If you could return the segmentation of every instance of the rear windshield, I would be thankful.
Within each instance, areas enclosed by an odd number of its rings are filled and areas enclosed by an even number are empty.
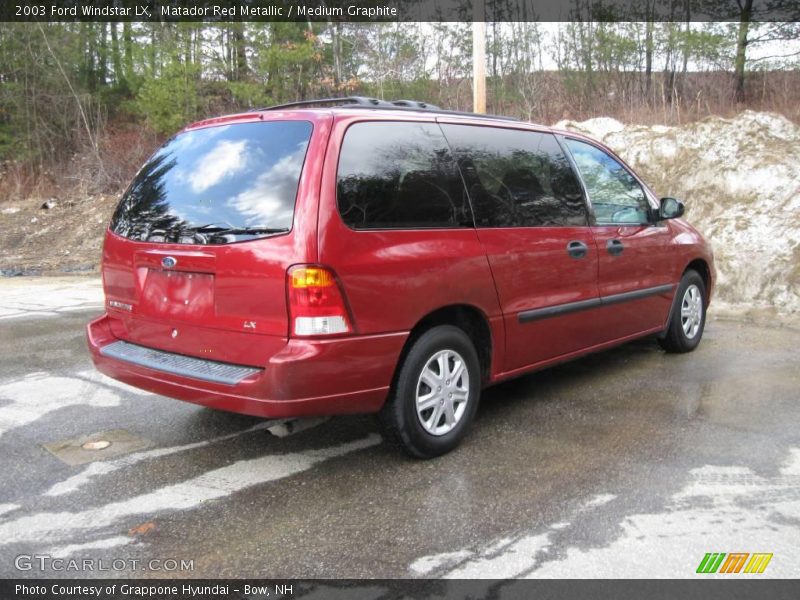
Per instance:
[[[283,233],[291,229],[298,184],[312,128],[308,121],[273,121],[253,123],[242,123],[199,129],[177,135],[156,152],[142,168],[123,197],[112,219],[111,228],[117,234],[138,241],[207,244],[223,244]]]

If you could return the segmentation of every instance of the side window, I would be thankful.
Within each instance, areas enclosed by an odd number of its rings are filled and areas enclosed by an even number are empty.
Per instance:
[[[352,125],[346,132],[339,160],[337,182],[337,204],[344,223],[355,229],[396,228],[473,227],[472,218],[463,185],[450,151],[438,125],[430,123],[390,122],[366,122]]]
[[[444,124],[442,129],[454,153],[467,187],[478,227],[582,226],[587,224],[586,210],[580,184],[570,164],[553,135],[536,132],[490,127]]]
[[[648,222],[649,203],[641,186],[626,168],[607,153],[592,145],[576,140],[567,138],[566,143],[573,156],[582,177],[595,213],[597,224],[644,224]]]

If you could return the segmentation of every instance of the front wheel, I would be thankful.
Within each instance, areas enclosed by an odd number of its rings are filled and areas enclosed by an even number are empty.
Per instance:
[[[413,344],[400,367],[397,379],[387,402],[379,416],[389,440],[413,457],[430,458],[449,452],[461,442],[475,414],[479,400],[481,385],[479,361],[473,343],[463,330],[453,326],[437,326],[423,333]]]
[[[696,271],[690,270],[683,275],[676,294],[676,301],[673,306],[669,325],[663,337],[659,339],[660,345],[668,352],[680,353],[689,352],[695,349],[701,340],[704,330],[706,315],[706,293],[704,281]]]

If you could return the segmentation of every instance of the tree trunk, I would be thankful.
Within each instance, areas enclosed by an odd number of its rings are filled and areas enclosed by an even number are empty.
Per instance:
[[[342,76],[341,61],[341,44],[340,40],[341,34],[340,28],[341,24],[338,20],[333,24],[330,20],[328,23],[331,28],[332,34],[332,48],[333,66],[334,88],[338,91],[341,81]]]
[[[191,27],[183,32],[184,36],[183,43],[184,48],[183,53],[184,64],[188,67],[194,66],[193,47],[194,49],[194,39],[193,35],[196,27],[196,25],[192,23]]]
[[[156,67],[157,69],[156,60],[156,50],[157,46],[156,27],[161,23],[151,23],[150,48],[150,68],[152,77],[157,77]]]
[[[685,4],[685,9],[684,22],[685,26],[684,31],[685,37],[682,52],[682,67],[681,74],[678,80],[677,95],[682,100],[684,92],[684,87],[686,80],[690,50],[688,38],[691,28],[691,0],[684,0]]]
[[[595,42],[595,37],[594,24],[590,21],[580,23],[580,34],[581,40],[582,58],[585,80],[584,97],[587,103],[591,104],[594,100],[594,71],[593,46]]]
[[[108,77],[108,52],[107,31],[108,23],[104,22],[99,22],[99,37],[98,60],[98,79],[101,86],[103,86],[107,83]]]
[[[87,87],[88,91],[94,93],[97,86],[97,69],[96,64],[97,54],[96,23],[86,23],[86,37],[87,43],[85,52],[86,52]]]
[[[232,50],[234,58],[234,62],[232,66],[234,80],[240,81],[246,78],[248,67],[246,52],[247,48],[246,41],[244,34],[244,24],[241,22],[234,22],[232,25]]]
[[[123,22],[123,38],[124,60],[124,78],[127,82],[131,81],[133,74],[133,45],[131,23],[126,21],[127,22]]]
[[[736,53],[734,67],[734,78],[735,86],[734,95],[736,102],[741,104],[745,102],[745,74],[746,50],[748,43],[748,35],[752,13],[753,0],[745,0],[741,5],[739,27],[738,31]]]
[[[649,104],[651,99],[652,83],[652,71],[654,48],[654,41],[653,36],[654,22],[648,9],[647,20],[645,26],[645,98],[647,103]]]
[[[111,42],[112,64],[114,72],[114,80],[117,85],[122,84],[125,80],[125,76],[123,72],[118,34],[117,23],[109,23],[111,35]]]
[[[223,46],[225,54],[226,72],[226,78],[229,82],[234,80],[234,67],[233,48],[232,35],[230,27],[228,27],[223,30]]]

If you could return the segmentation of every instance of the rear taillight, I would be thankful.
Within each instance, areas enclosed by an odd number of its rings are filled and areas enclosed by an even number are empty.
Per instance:
[[[303,265],[291,267],[287,274],[287,288],[289,307],[290,331],[293,336],[317,336],[346,334],[353,331],[342,291],[332,271],[324,267]]]

